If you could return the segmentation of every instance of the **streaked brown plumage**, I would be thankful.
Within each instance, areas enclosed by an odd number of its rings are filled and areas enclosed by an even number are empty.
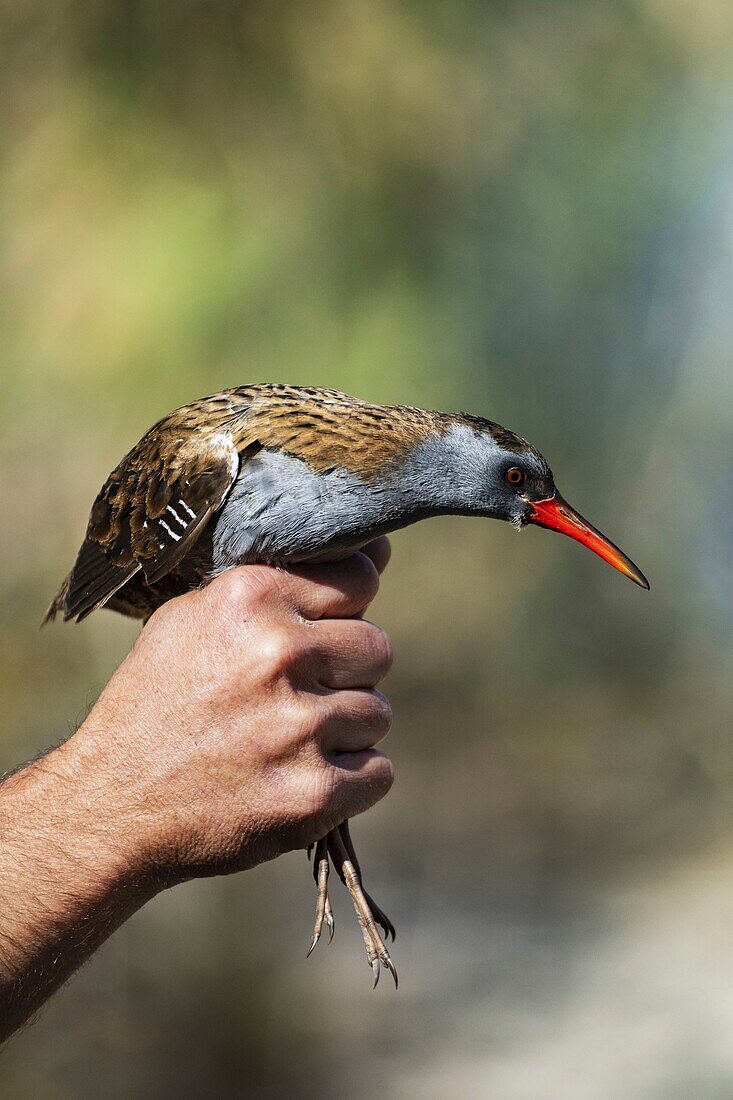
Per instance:
[[[260,383],[225,391],[176,409],[153,426],[112,472],[92,507],[86,537],[74,567],[47,611],[44,623],[59,615],[80,620],[103,604],[128,615],[144,618],[164,602],[208,580],[205,563],[197,562],[197,568],[177,568],[195,544],[209,520],[221,506],[241,466],[263,448],[300,459],[318,475],[340,469],[370,484],[401,464],[418,443],[443,434],[460,421],[491,433],[501,446],[516,453],[533,450],[527,442],[497,424],[464,414],[446,414],[405,406],[377,406],[332,390]],[[157,524],[179,500],[195,518],[179,541],[161,546]]]

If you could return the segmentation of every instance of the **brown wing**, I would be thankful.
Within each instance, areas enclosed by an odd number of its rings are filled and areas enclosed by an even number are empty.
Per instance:
[[[221,506],[235,480],[239,467],[239,453],[227,431],[212,433],[172,431],[165,423],[151,430],[115,469],[101,490],[91,510],[86,536],[71,572],[48,611],[44,623],[61,611],[65,621],[74,618],[78,621],[107,602],[134,574],[141,570],[147,583],[154,583],[174,568],[189,551],[209,519]]]

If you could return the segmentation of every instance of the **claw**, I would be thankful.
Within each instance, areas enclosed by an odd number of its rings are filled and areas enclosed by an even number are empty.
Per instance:
[[[396,990],[398,987],[398,975],[395,967],[390,957],[388,956],[382,960],[385,968],[389,970],[393,978]]]
[[[371,962],[371,966],[373,975],[373,989],[376,988],[379,981],[381,970],[380,972],[380,968],[379,959],[375,957]]]
[[[311,944],[307,953],[306,958],[309,958],[311,954],[315,948],[320,938],[320,934],[314,934]]]

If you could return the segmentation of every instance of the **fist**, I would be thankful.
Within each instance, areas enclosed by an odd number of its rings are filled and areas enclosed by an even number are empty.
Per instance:
[[[317,840],[342,821],[366,810],[388,791],[394,778],[390,761],[375,747],[388,732],[392,717],[387,698],[376,688],[392,664],[392,649],[384,632],[361,617],[378,590],[380,568],[388,556],[387,540],[379,540],[366,551],[336,564],[303,567],[289,573],[258,564],[227,571],[205,588],[169,602],[151,617],[126,660],[115,673],[80,732],[95,754],[106,755],[115,820],[140,871],[167,882],[243,869]]]

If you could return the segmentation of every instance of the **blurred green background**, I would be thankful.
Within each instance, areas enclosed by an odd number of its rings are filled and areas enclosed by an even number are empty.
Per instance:
[[[137,626],[109,614],[39,633],[37,623],[79,545],[91,500],[112,466],[152,422],[174,406],[224,387],[265,379],[334,386],[366,398],[483,413],[528,437],[548,456],[564,495],[638,561],[653,583],[646,595],[566,539],[473,520],[441,519],[399,533],[373,617],[391,633],[398,657],[387,687],[397,714],[389,745],[399,778],[389,798],[354,826],[369,887],[398,925],[399,994],[385,981],[373,994],[347,897],[336,893],[337,939],[305,962],[314,894],[302,852],[240,876],[179,887],[139,912],[3,1054],[0,1091],[6,1097],[464,1098],[503,1100],[676,1100],[733,1096],[733,827],[731,503],[733,392],[733,7],[728,0],[425,0],[274,2],[0,2],[0,555],[0,694],[3,767],[10,767],[73,730],[134,638]]]

